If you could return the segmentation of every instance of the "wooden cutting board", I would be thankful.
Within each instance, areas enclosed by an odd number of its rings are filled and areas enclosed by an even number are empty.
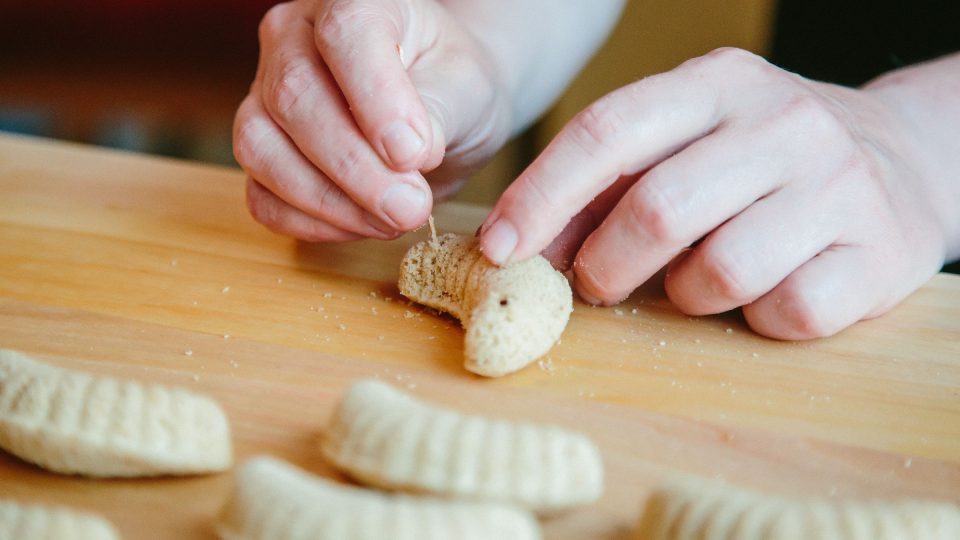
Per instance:
[[[217,398],[231,417],[237,462],[256,454],[273,454],[321,474],[340,478],[320,459],[316,444],[333,405],[353,381],[377,376],[417,395],[467,412],[561,424],[587,433],[601,446],[607,470],[607,491],[596,505],[544,521],[546,539],[625,539],[651,486],[675,475],[694,475],[782,492],[875,496],[911,495],[960,500],[960,277],[940,274],[888,315],[856,325],[834,338],[800,343],[771,341],[751,333],[737,313],[692,319],[674,310],[655,281],[614,308],[592,308],[578,302],[563,340],[542,362],[501,380],[481,379],[462,370],[462,332],[455,321],[406,302],[396,291],[397,264],[408,245],[426,236],[423,230],[396,241],[319,246],[299,243],[264,231],[245,215],[242,174],[233,170],[0,135],[0,346],[21,350],[53,364],[150,381],[181,385]],[[181,479],[93,481],[50,474],[0,452],[0,497],[71,505],[99,512],[115,523],[128,538],[213,538],[212,521],[230,488],[230,474]],[[450,203],[435,209],[440,230],[473,232],[485,209]]]

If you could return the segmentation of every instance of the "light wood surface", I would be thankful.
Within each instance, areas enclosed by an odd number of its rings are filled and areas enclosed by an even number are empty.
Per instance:
[[[247,216],[243,201],[243,177],[238,171],[0,135],[0,346],[20,350],[50,363],[124,377],[182,385],[218,399],[231,419],[238,462],[253,454],[270,453],[322,474],[335,475],[317,452],[317,441],[333,404],[353,380],[379,376],[415,394],[469,412],[551,422],[582,430],[601,446],[607,469],[607,493],[597,505],[544,521],[547,539],[625,539],[649,487],[667,477],[688,474],[792,493],[887,496],[910,495],[960,500],[960,277],[939,274],[887,316],[858,324],[833,338],[805,343],[776,342],[753,335],[736,313],[691,319],[674,310],[654,282],[616,308],[590,308],[578,302],[563,340],[542,363],[500,380],[480,379],[462,370],[462,332],[455,321],[409,304],[396,292],[397,265],[408,244],[425,236],[423,231],[396,241],[320,246],[302,244],[264,231]],[[97,511],[116,523],[128,538],[213,538],[211,523],[230,487],[230,474],[181,479],[93,481],[47,473],[0,452],[0,497],[61,503]],[[485,214],[482,208],[448,204],[435,210],[441,230],[472,232]]]

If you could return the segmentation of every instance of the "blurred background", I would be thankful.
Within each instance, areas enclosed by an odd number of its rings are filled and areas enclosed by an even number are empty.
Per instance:
[[[0,0],[0,130],[48,137],[233,166],[230,140],[232,117],[254,74],[257,57],[257,23],[273,0],[83,0]],[[871,1],[785,0],[631,0],[610,40],[552,110],[541,121],[511,143],[461,192],[460,200],[490,204],[568,119],[590,102],[616,88],[724,45],[749,49],[790,70],[821,79],[855,86],[886,70],[960,49],[960,3],[955,0]]]

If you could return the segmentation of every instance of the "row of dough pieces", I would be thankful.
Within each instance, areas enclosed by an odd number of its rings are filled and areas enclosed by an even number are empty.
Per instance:
[[[594,502],[603,491],[603,468],[598,450],[585,436],[560,428],[467,416],[415,400],[378,381],[355,383],[336,409],[320,450],[332,463],[361,482],[383,488],[431,494],[427,496],[390,494],[334,483],[267,456],[251,459],[238,470],[232,495],[221,516],[218,532],[227,540],[324,538],[339,539],[537,539],[542,536],[533,513],[555,512]],[[11,351],[0,351],[0,448],[55,472],[96,477],[127,477],[224,471],[232,465],[232,454],[227,417],[214,401],[184,390],[94,376],[45,365]],[[949,504],[915,501],[891,502],[801,501],[694,483],[678,483],[653,493],[637,531],[637,539],[719,538],[955,539],[960,537],[960,510]],[[0,539],[118,539],[113,527],[100,517],[67,509],[0,502]]]

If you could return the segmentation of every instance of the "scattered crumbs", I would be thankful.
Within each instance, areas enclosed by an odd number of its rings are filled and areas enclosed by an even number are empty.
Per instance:
[[[338,328],[342,331],[346,331],[348,326],[342,323],[338,325]]]
[[[624,343],[628,343],[627,342],[626,338],[620,338],[620,342],[626,344]]]
[[[334,295],[330,292],[324,292],[323,295],[324,298],[332,298],[333,296]]]
[[[331,342],[331,337],[329,336],[325,336],[324,339],[324,341],[328,343]]]
[[[236,361],[232,360],[230,360],[229,363],[233,368],[237,368],[239,365]]]
[[[427,340],[435,340],[436,338],[437,337],[432,335],[427,337]]]
[[[677,382],[676,380],[672,380],[671,383],[671,387],[675,387],[677,386]]]
[[[227,340],[231,338],[231,335],[229,334],[223,334],[222,338],[225,340]]]
[[[371,291],[369,294],[369,296],[373,298],[377,298],[378,296],[377,292],[375,291]]]
[[[192,301],[192,305],[195,306],[197,306],[199,302],[197,300],[193,300],[195,301]]]
[[[434,219],[432,214],[428,217],[428,221],[430,232],[430,244],[431,248],[435,249],[439,249],[439,244],[437,236],[437,232]]]
[[[382,335],[378,335],[377,338],[380,341],[382,341],[386,338]]]
[[[170,265],[173,267],[175,267],[179,264],[178,263],[177,259],[173,259],[170,261]]]
[[[908,457],[904,460],[903,465],[903,467],[906,468],[910,468],[912,465],[912,458]]]
[[[186,349],[183,353],[184,355],[189,357],[193,355],[193,351],[190,349]]]
[[[653,368],[654,371],[659,371],[660,367],[659,365],[654,365]]]
[[[551,359],[549,358],[542,358],[538,360],[538,365],[541,370],[550,373],[554,373],[555,369]]]
[[[754,352],[750,355],[754,358],[759,358],[760,355],[756,352]]]
[[[371,307],[371,313],[375,316],[379,315],[377,310],[376,307]]]
[[[694,341],[694,343],[699,344],[701,343],[701,339],[700,338],[696,338]]]
[[[668,343],[664,340],[660,340],[659,342],[659,346],[661,347],[665,347],[667,344]]]
[[[623,316],[624,315],[624,311],[623,310],[619,308],[616,308],[612,311],[614,311],[615,315],[619,316]]]
[[[632,308],[631,312],[633,315],[637,315],[639,313],[639,309],[635,307],[633,308]]]
[[[731,334],[733,333],[733,329],[730,327],[729,327],[725,329],[725,331],[727,334]]]
[[[703,362],[701,361],[697,361],[696,364],[697,367],[702,368],[703,366]]]
[[[276,284],[281,284],[283,283],[283,279],[281,278],[277,278],[276,282],[278,283]]]
[[[231,287],[229,286],[224,286],[221,291],[224,294],[228,293],[230,291]]]
[[[200,380],[200,379],[199,375],[194,374],[192,377],[192,380],[195,382],[199,382]]]
[[[328,319],[329,317],[329,315],[324,314],[323,317],[323,319]]]
[[[393,299],[391,297],[387,296],[383,298],[385,299],[384,300],[388,302],[391,302]]]
[[[404,314],[404,318],[406,319],[410,319],[416,316],[415,315],[413,312],[412,312],[408,310],[405,310]]]

